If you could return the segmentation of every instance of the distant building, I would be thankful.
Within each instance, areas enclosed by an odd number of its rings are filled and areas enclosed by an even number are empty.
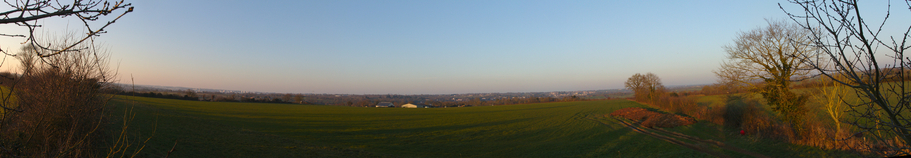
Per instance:
[[[400,107],[404,108],[431,108],[431,106],[429,105],[416,104],[408,103],[410,104],[405,104]]]
[[[381,102],[377,104],[376,107],[395,107],[395,105],[390,102]]]

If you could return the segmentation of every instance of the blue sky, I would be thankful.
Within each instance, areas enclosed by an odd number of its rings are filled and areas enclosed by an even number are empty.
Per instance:
[[[156,0],[152,1],[131,1],[137,9],[113,25],[98,40],[112,50],[112,61],[119,70],[120,82],[129,83],[132,75],[136,84],[293,93],[404,94],[429,94],[587,90],[622,88],[623,82],[634,73],[652,72],[661,77],[665,85],[708,84],[716,81],[712,72],[724,59],[723,46],[730,43],[738,32],[763,26],[766,18],[786,18],[775,1],[466,1],[297,1],[272,2],[252,1],[194,1]],[[44,22],[58,26],[76,25],[80,23],[57,18]],[[0,47],[8,51],[16,40],[2,39]]]

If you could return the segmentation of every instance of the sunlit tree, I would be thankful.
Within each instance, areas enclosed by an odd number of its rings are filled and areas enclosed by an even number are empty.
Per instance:
[[[767,26],[740,33],[734,40],[734,44],[724,47],[728,59],[715,74],[722,80],[734,84],[747,85],[763,96],[774,111],[779,112],[785,120],[796,126],[800,125],[801,119],[808,110],[804,107],[808,96],[794,93],[789,89],[792,81],[805,79],[810,71],[811,66],[802,62],[807,58],[819,56],[814,47],[803,44],[809,41],[807,37],[811,32],[791,23],[783,21],[774,21],[768,20]]]

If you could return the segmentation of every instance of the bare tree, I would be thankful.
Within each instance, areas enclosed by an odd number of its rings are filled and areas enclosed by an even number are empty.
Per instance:
[[[804,105],[808,97],[804,95],[799,95],[789,91],[790,83],[796,80],[806,79],[807,74],[811,72],[810,65],[803,63],[803,58],[814,57],[818,54],[814,47],[807,46],[799,43],[809,41],[806,37],[811,32],[784,21],[774,21],[768,20],[768,26],[740,33],[735,40],[735,44],[724,47],[729,61],[723,63],[720,70],[714,71],[716,75],[728,84],[736,84],[747,85],[761,94],[767,101],[773,110],[783,115],[785,120],[796,126],[800,125],[801,118],[807,111]]]
[[[292,94],[288,93],[286,95],[285,93],[282,97],[282,101],[287,102],[291,102],[292,96]]]
[[[303,104],[304,96],[302,94],[298,94],[294,96],[294,101],[300,104]]]
[[[664,91],[664,87],[661,82],[660,78],[656,75],[652,73],[648,73],[644,75],[637,73],[627,79],[625,83],[625,87],[634,91],[634,97],[639,101],[645,101],[652,102],[657,98],[660,93]]]
[[[819,49],[826,58],[808,58],[804,61],[821,74],[843,85],[853,88],[856,96],[862,100],[858,103],[848,102],[848,114],[852,120],[846,121],[862,132],[854,135],[872,138],[876,141],[855,148],[885,155],[907,155],[911,149],[911,119],[907,114],[911,106],[911,92],[907,84],[901,81],[907,75],[911,62],[903,53],[911,47],[910,38],[911,26],[896,26],[903,29],[904,34],[892,35],[881,34],[884,27],[895,23],[888,23],[891,14],[900,13],[907,15],[911,12],[911,2],[903,0],[899,12],[892,12],[892,2],[874,12],[885,13],[883,17],[869,17],[861,11],[857,0],[788,0],[800,8],[795,11],[789,11],[779,4],[780,8],[795,22],[812,33],[806,36],[810,40],[804,44]],[[887,58],[877,58],[877,53],[884,53]],[[900,82],[891,82],[898,78]],[[908,22],[904,18],[901,22]]]
[[[185,96],[186,98],[198,100],[199,99],[198,95],[194,90],[190,89],[186,89],[185,94]]]
[[[816,95],[820,99],[816,99],[819,103],[823,109],[833,121],[836,126],[836,132],[841,132],[842,130],[841,126],[842,122],[841,121],[844,114],[843,112],[845,107],[842,102],[844,100],[844,96],[848,91],[847,87],[841,86],[836,82],[830,80],[826,80],[819,78],[820,82],[822,83],[822,87],[813,92],[820,95]]]
[[[716,84],[702,88],[704,93],[729,94],[740,92],[740,90],[750,89],[754,84],[756,79],[752,79],[749,77],[751,72],[742,69],[723,68],[726,64],[722,64],[722,68],[713,71],[718,78]]]

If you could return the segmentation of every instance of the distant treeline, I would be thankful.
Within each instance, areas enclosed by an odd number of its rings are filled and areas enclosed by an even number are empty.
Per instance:
[[[320,94],[275,94],[271,93],[267,94],[245,93],[244,94],[230,93],[196,92],[191,90],[179,91],[151,91],[137,92],[120,90],[115,88],[107,93],[123,95],[185,100],[220,102],[249,102],[272,103],[285,103],[319,105],[330,105],[364,107],[372,107],[381,102],[390,102],[397,106],[409,103],[429,105],[433,107],[461,107],[502,105],[523,104],[556,102],[569,101],[597,100],[610,99],[610,95],[603,95],[596,97],[590,97],[586,98],[574,96],[569,96],[560,98],[541,96],[500,96],[492,94],[486,95],[478,95],[468,98],[455,98],[451,95],[342,95]]]
[[[198,97],[191,97],[187,95],[179,96],[181,95],[173,94],[164,94],[160,92],[134,92],[130,91],[132,92],[123,92],[115,93],[120,95],[137,96],[145,97],[160,98],[172,99],[189,100],[194,100],[194,101],[198,100]]]
[[[158,92],[151,92],[153,91],[145,92],[129,92],[119,91],[114,94],[123,95],[136,96],[157,98],[174,99],[184,100],[201,101],[207,101],[230,102],[252,102],[275,103],[290,103],[277,98],[271,99],[265,99],[253,97],[243,97],[236,99],[215,98],[213,94],[211,98],[204,95],[201,97],[192,91],[188,91],[187,94],[182,95],[178,94],[165,92],[166,93]]]
[[[281,93],[244,93],[203,91],[197,92],[191,89],[177,90],[132,90],[128,88],[115,85],[109,85],[105,88],[105,93],[122,95],[198,101],[223,102],[249,102],[303,104],[318,105],[331,105],[361,107],[373,107],[382,102],[390,102],[397,106],[410,103],[428,105],[435,107],[460,107],[485,106],[541,103],[569,101],[600,100],[630,96],[629,91],[615,90],[585,91],[564,92],[494,93],[454,94],[441,94],[433,95],[429,94],[413,95],[385,94],[365,94],[361,95],[349,94],[303,94]]]

